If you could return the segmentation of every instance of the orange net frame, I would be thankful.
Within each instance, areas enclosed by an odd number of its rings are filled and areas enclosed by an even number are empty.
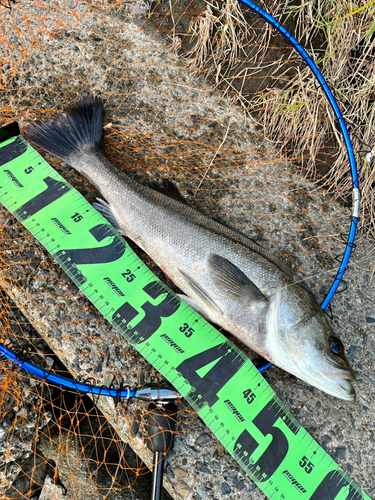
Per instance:
[[[315,168],[324,175],[343,150],[327,108],[306,110],[303,123],[291,120],[289,128],[282,127],[284,116],[303,104],[301,98],[290,105],[282,91],[287,82],[289,95],[301,91],[303,63],[288,45],[256,16],[229,2],[142,0],[85,2],[74,0],[63,2],[22,0],[9,11],[10,1],[0,0],[0,126],[17,119],[22,130],[31,120],[55,118],[63,109],[90,92],[103,98],[105,110],[105,150],[111,160],[139,180],[166,177],[175,182],[190,205],[240,230],[285,260],[322,301],[338,265],[334,258],[345,248],[340,236],[349,224],[349,211],[306,180],[313,152]],[[0,486],[1,498],[37,498],[43,494],[76,498],[142,498],[141,489],[150,487],[136,480],[148,474],[150,463],[144,424],[148,404],[86,397],[58,389],[3,361],[1,365]],[[0,207],[1,303],[1,339],[36,364],[98,385],[139,387],[148,382],[162,383],[161,377],[97,312],[41,246],[6,210]],[[43,153],[49,162],[92,203],[98,195],[85,179],[55,158]],[[176,434],[189,432],[195,421],[194,413],[180,402],[178,406]],[[279,96],[279,110],[274,115],[274,130],[262,130],[260,125],[270,106],[272,94]],[[316,150],[300,149],[297,156],[292,143],[300,133],[307,139],[314,135]],[[132,246],[151,269],[173,289],[172,284],[147,256]],[[305,98],[322,91],[309,83]],[[133,420],[141,422],[138,437],[131,433]],[[135,496],[119,496],[124,489],[134,492]]]

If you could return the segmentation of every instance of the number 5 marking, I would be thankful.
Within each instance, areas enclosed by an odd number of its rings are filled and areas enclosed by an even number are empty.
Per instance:
[[[273,398],[261,411],[254,419],[253,423],[262,433],[266,437],[269,433],[272,437],[272,441],[268,447],[256,463],[252,464],[250,459],[252,455],[260,445],[251,434],[245,429],[237,440],[234,449],[234,455],[243,462],[250,472],[254,474],[258,482],[263,482],[272,476],[278,468],[288,453],[289,445],[287,438],[281,430],[273,425],[281,417],[290,430],[295,434],[297,434],[299,427],[291,421],[286,412],[277,399]]]

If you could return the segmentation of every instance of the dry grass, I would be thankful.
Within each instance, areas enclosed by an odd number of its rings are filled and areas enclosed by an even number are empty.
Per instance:
[[[322,171],[316,168],[319,154],[325,150],[330,170],[323,177],[324,186],[334,198],[350,199],[352,186],[347,153],[332,111],[323,92],[317,85],[314,77],[309,68],[286,51],[273,61],[267,57],[277,43],[274,32],[268,27],[260,28],[259,21],[251,24],[246,20],[238,3],[229,0],[210,2],[201,16],[192,23],[191,30],[195,38],[195,47],[188,57],[189,65],[215,78],[216,84],[236,97],[248,112],[256,112],[266,136],[282,150],[288,159],[293,161],[311,177],[318,178]],[[326,0],[304,1],[295,7],[290,0],[281,7],[274,4],[268,6],[268,10],[283,23],[292,17],[295,28],[295,35],[317,63],[335,96],[346,121],[356,154],[362,197],[360,228],[366,233],[375,236],[375,124],[375,0],[358,5],[339,0]],[[267,68],[267,87],[253,96],[245,95],[243,89],[247,81]],[[234,80],[243,81],[243,85],[233,85]]]
[[[188,60],[188,65],[198,69],[206,68],[209,74],[215,72],[218,81],[222,78],[226,76],[226,70],[235,68],[241,51],[246,56],[244,49],[247,25],[238,3],[230,0],[225,0],[221,3],[215,1],[207,5],[205,10],[201,16],[192,21],[189,31],[193,33],[196,43],[192,52],[195,55]]]
[[[207,4],[204,13],[191,21],[189,29],[195,44],[192,50],[188,53],[187,62],[188,66],[199,71],[204,71],[207,77],[214,77],[217,86],[229,94],[234,94],[246,108],[249,104],[242,92],[242,88],[249,79],[265,69],[264,59],[272,38],[272,30],[269,26],[258,19],[254,24],[249,24],[244,15],[243,10],[239,2],[231,0],[215,1],[210,2],[206,0]],[[241,81],[242,85],[233,86],[233,80]],[[286,62],[279,61],[278,73],[281,65]],[[272,71],[271,64],[269,70]]]
[[[299,35],[303,32],[309,34],[306,38],[307,45],[318,31],[323,34],[326,44],[324,54],[315,55],[331,88],[334,92],[349,128],[358,164],[359,181],[362,193],[361,222],[363,230],[375,236],[375,215],[374,208],[375,186],[375,156],[371,153],[375,145],[374,125],[375,115],[375,20],[375,4],[373,0],[360,6],[341,1],[322,0],[316,3],[315,9],[311,10],[311,3],[302,5],[299,11],[302,20]],[[349,197],[352,185],[351,179],[347,171],[347,152],[342,148],[336,157],[329,172],[325,177],[325,186],[337,197],[344,195]],[[336,126],[332,114],[324,128],[336,131]],[[311,102],[313,107],[324,105],[324,96]],[[309,168],[313,168],[314,155],[310,160]]]

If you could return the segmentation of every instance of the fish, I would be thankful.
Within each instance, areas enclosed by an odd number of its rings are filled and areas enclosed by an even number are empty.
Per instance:
[[[149,187],[141,184],[109,161],[103,149],[103,130],[104,108],[101,99],[90,95],[68,109],[56,120],[33,122],[26,127],[26,136],[38,146],[67,163],[88,180],[101,194],[105,200],[98,198],[95,208],[105,216],[119,232],[132,240],[145,251],[183,293],[180,297],[207,320],[232,334],[244,344],[267,360],[305,382],[332,396],[351,401],[355,399],[355,374],[346,357],[343,344],[335,334],[324,312],[309,289],[296,282],[291,274],[272,253],[238,231],[216,221],[187,204],[178,191],[166,185]]]

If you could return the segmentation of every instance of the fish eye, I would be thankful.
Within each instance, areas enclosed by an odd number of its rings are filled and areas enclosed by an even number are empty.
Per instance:
[[[343,344],[339,338],[332,336],[330,337],[329,338],[329,346],[332,352],[336,355],[340,355],[344,353],[344,348]]]

